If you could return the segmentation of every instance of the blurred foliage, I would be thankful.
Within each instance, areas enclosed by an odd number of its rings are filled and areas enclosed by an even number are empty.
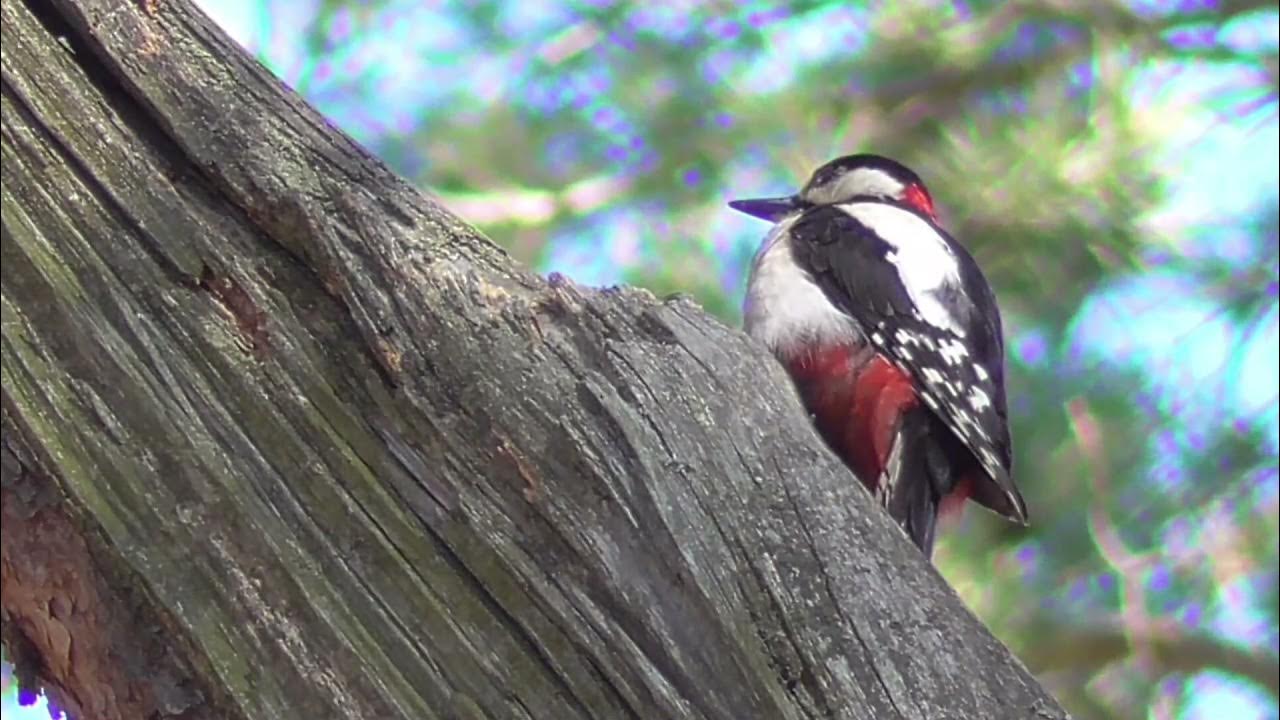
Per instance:
[[[790,3],[477,0],[469,2],[204,0],[203,5],[281,77],[343,128],[530,265],[596,283],[625,282],[695,296],[707,309],[736,324],[746,268],[765,227],[723,208],[728,198],[788,193],[818,164],[844,152],[873,151],[899,158],[926,178],[952,232],[972,249],[998,291],[1006,321],[1017,472],[1035,523],[1024,531],[973,510],[942,536],[936,563],[973,609],[1080,718],[1277,717],[1278,516],[1276,359],[1278,259],[1275,146],[1255,165],[1217,167],[1201,136],[1277,132],[1277,15],[1275,2],[1023,1],[1016,2]]]

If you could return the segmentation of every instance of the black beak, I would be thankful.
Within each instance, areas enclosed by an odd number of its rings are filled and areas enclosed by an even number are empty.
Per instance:
[[[785,216],[801,207],[801,202],[797,196],[788,196],[788,197],[753,199],[730,201],[729,206],[734,209],[760,219],[772,222],[776,222]]]

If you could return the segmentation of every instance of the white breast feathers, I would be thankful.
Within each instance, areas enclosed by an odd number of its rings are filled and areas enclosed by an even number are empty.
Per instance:
[[[763,241],[753,261],[744,306],[744,327],[748,333],[782,356],[789,356],[815,344],[842,344],[856,339],[859,334],[853,319],[833,305],[808,272],[796,263],[792,250],[789,232],[794,216],[776,225]]]

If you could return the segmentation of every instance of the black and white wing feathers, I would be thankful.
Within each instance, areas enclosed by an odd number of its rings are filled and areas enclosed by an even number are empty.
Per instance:
[[[1025,523],[1026,507],[1010,476],[1012,461],[1004,381],[1004,353],[1000,315],[993,292],[971,255],[925,216],[904,205],[869,198],[840,205],[814,207],[803,212],[790,227],[795,260],[810,273],[832,303],[854,318],[874,348],[912,375],[923,401],[967,447],[993,482],[975,488],[974,499],[1001,514]]]

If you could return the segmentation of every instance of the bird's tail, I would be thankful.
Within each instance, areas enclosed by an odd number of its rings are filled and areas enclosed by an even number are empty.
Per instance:
[[[903,413],[895,431],[893,443],[878,486],[888,512],[926,556],[931,558],[938,519],[941,514],[962,505],[970,486],[967,473],[950,459],[965,456],[955,448],[945,447],[952,436],[933,413],[925,407],[917,406]]]

